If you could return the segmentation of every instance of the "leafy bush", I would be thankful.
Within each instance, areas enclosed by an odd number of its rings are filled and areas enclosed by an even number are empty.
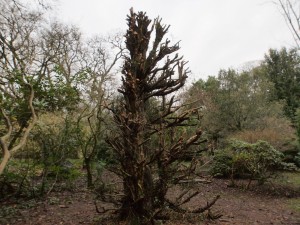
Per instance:
[[[73,114],[70,114],[67,115],[62,113],[46,113],[39,116],[39,119],[31,133],[28,139],[26,146],[18,151],[14,153],[14,158],[25,159],[23,158],[35,159],[38,161],[49,161],[50,165],[54,163],[57,164],[67,158],[75,159],[79,157],[77,134],[76,125]]]
[[[70,159],[77,159],[79,156],[78,146],[79,142],[77,138],[76,122],[72,114],[61,113],[57,112],[58,113],[47,113],[40,115],[39,120],[32,131],[26,146],[14,155],[19,161],[22,159],[31,160],[33,165],[39,171],[31,177],[27,175],[28,181],[33,185],[31,189],[34,189],[34,194],[43,194],[50,190],[47,189],[55,186],[56,182],[64,183],[72,188],[72,183],[80,174],[79,170],[72,165]]]
[[[299,146],[295,146],[295,148],[288,150],[283,152],[284,156],[284,157],[283,161],[287,163],[294,163],[296,165],[300,166],[300,164],[297,163],[297,160],[299,159],[297,159],[299,151]]]
[[[219,151],[215,154],[214,158],[213,165],[210,170],[210,172],[213,176],[218,177],[227,177],[230,175],[233,161],[233,156],[231,152],[224,150],[226,151]]]
[[[117,161],[116,160],[115,156],[110,147],[104,140],[100,140],[98,147],[97,145],[98,149],[97,156],[96,156],[98,161],[100,162],[100,161],[104,162],[103,161],[109,164],[113,164]]]
[[[210,171],[213,176],[233,177],[248,177],[252,180],[253,179],[258,179],[262,183],[272,174],[278,169],[281,168],[282,162],[282,153],[278,151],[268,143],[264,141],[258,141],[257,143],[253,144],[248,143],[236,140],[232,140],[224,151],[220,151],[215,155],[214,160],[212,167]]]
[[[48,177],[55,177],[59,180],[63,181],[72,181],[79,177],[81,173],[80,173],[78,169],[73,167],[65,164],[70,162],[68,160],[63,163],[64,164],[57,165],[53,165],[49,167],[47,173]]]
[[[299,171],[299,169],[295,163],[290,163],[282,162],[281,167],[282,170],[296,172],[294,171]]]
[[[35,176],[36,170],[36,168],[34,164],[31,160],[27,160],[11,159],[8,165],[5,169],[3,173],[0,177],[0,199],[9,197],[18,196],[31,196],[32,192],[32,183],[30,182],[30,178]]]

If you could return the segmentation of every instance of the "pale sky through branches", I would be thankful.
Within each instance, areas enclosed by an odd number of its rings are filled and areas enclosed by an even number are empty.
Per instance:
[[[185,59],[189,61],[189,66],[192,71],[192,79],[206,78],[209,75],[217,75],[218,71],[222,68],[226,69],[230,67],[236,68],[250,61],[261,60],[269,48],[293,47],[294,43],[292,36],[281,14],[278,6],[268,0],[151,0],[57,0],[58,19],[68,23],[72,23],[79,26],[83,32],[88,35],[113,33],[118,30],[126,30],[126,16],[132,6],[135,11],[146,11],[148,16],[152,19],[160,16],[164,24],[170,24],[169,37],[174,42],[181,40],[181,47],[180,54],[184,55]]]

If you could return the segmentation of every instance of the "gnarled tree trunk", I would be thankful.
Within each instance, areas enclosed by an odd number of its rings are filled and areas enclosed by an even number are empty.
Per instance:
[[[176,126],[187,126],[188,117],[193,114],[196,110],[182,111],[180,106],[174,106],[174,96],[169,98],[167,96],[175,92],[183,86],[187,77],[188,70],[184,69],[186,63],[175,52],[180,49],[178,43],[171,46],[168,39],[162,40],[170,27],[162,25],[159,18],[155,19],[153,25],[144,12],[135,13],[131,10],[128,19],[128,29],[126,35],[126,47],[129,53],[125,56],[125,60],[122,72],[122,86],[119,90],[123,97],[118,107],[112,110],[118,129],[118,133],[109,138],[108,142],[114,150],[119,164],[112,170],[123,179],[124,196],[120,201],[121,205],[119,211],[122,219],[126,220],[129,224],[154,224],[155,218],[168,206],[180,212],[184,212],[188,210],[180,209],[178,204],[173,203],[166,198],[166,194],[170,185],[178,183],[180,179],[192,173],[195,168],[193,163],[184,171],[178,172],[178,166],[188,153],[189,147],[197,142],[201,134],[201,130],[191,137],[179,132],[175,138]],[[151,99],[159,100],[161,104],[156,115],[148,115],[151,105]],[[155,33],[152,46],[150,42],[152,33]]]

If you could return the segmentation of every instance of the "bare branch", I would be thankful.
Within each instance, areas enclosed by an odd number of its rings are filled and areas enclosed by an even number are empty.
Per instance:
[[[300,3],[295,1],[293,4],[291,0],[278,0],[280,6],[283,11],[283,15],[288,25],[289,29],[291,29],[291,32],[298,48],[300,47]],[[297,10],[298,10],[298,14],[297,15]]]

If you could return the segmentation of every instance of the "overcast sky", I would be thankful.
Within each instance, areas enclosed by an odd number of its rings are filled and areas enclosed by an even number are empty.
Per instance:
[[[189,62],[189,66],[192,71],[192,79],[206,78],[209,75],[217,75],[218,71],[222,68],[226,69],[231,67],[235,68],[240,66],[247,62],[262,59],[269,48],[273,48],[290,47],[294,45],[292,36],[282,16],[278,7],[269,0],[83,0],[58,0],[58,19],[68,23],[77,24],[86,35],[101,34],[105,34],[113,32],[117,30],[126,30],[126,22],[125,20],[131,6],[136,11],[146,11],[148,16],[152,18],[159,16],[163,19],[163,23],[171,25],[168,36],[172,40],[177,41],[181,40],[181,48],[180,52]]]

